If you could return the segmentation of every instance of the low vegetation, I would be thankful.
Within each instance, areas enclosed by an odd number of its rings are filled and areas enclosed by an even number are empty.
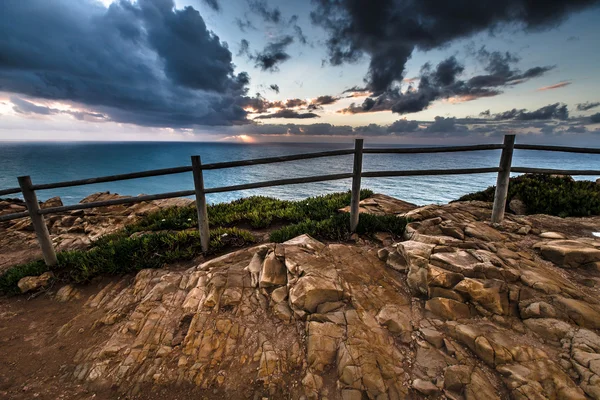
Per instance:
[[[600,215],[600,185],[590,181],[576,181],[569,177],[560,177],[538,174],[528,174],[510,179],[507,201],[507,206],[514,199],[519,199],[525,204],[527,214],[544,214],[565,217],[577,217],[593,215]],[[475,200],[493,202],[495,186],[482,191],[461,197],[459,201]]]
[[[86,282],[100,275],[123,274],[147,268],[159,268],[168,263],[190,260],[201,254],[200,240],[197,228],[197,213],[194,206],[166,208],[150,214],[112,234],[101,237],[87,250],[68,251],[57,254],[59,264],[52,269],[57,279],[77,283]],[[350,192],[314,197],[298,201],[287,201],[266,197],[256,196],[209,206],[210,236],[209,253],[213,254],[255,243],[255,236],[243,226],[253,230],[270,230],[270,241],[283,242],[302,234],[307,234],[323,240],[347,240],[351,236],[349,214],[337,211],[350,204]],[[398,235],[403,233],[406,223],[405,219],[394,216],[377,216],[362,214],[356,233],[366,235],[383,231]],[[22,277],[43,274],[48,268],[41,260],[13,267],[0,276],[0,292],[18,293],[17,283]],[[371,196],[372,191],[362,190],[361,199]]]

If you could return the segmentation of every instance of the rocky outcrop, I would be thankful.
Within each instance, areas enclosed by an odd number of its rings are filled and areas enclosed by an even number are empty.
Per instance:
[[[470,202],[423,207],[406,212],[411,221],[402,240],[360,241],[356,243],[326,244],[304,235],[282,244],[268,243],[221,256],[188,269],[146,270],[110,283],[87,299],[79,315],[62,327],[54,340],[68,343],[83,330],[100,339],[80,349],[66,378],[97,388],[116,388],[126,396],[142,395],[151,387],[187,387],[201,398],[384,399],[423,398],[473,399],[600,399],[600,271],[596,254],[600,242],[569,219],[569,224],[534,216],[508,216],[501,225],[490,225],[491,204]],[[56,295],[56,301],[72,301],[82,294],[74,287],[62,287]]]

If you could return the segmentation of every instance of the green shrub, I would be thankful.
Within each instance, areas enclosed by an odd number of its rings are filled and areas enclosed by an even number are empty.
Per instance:
[[[228,227],[246,223],[256,229],[267,228],[275,222],[290,223],[298,223],[308,219],[315,220],[321,220],[326,219],[337,213],[337,210],[350,204],[351,194],[349,190],[343,193],[335,193],[322,196],[313,197],[297,201],[288,201],[262,196],[254,196],[237,200],[227,203],[209,205],[207,209],[209,222],[211,227]],[[136,223],[127,226],[126,230],[129,235],[136,232],[144,231],[179,230],[197,227],[197,214],[195,206],[167,208],[151,213]],[[371,190],[363,189],[360,195],[362,200],[374,194]]]
[[[347,212],[342,214],[338,214],[320,221],[310,220],[306,220],[299,223],[286,226],[272,232],[270,236],[270,241],[281,243],[303,234],[308,234],[318,239],[340,241],[346,240],[351,236],[350,227],[350,216]],[[366,235],[378,232],[388,232],[397,236],[403,235],[407,220],[393,215],[380,216],[368,214],[361,214],[359,220],[356,233]]]
[[[22,277],[39,275],[49,270],[53,271],[58,279],[71,282],[80,283],[89,281],[98,275],[112,275],[133,272],[148,268],[159,268],[168,263],[192,259],[201,253],[200,239],[198,231],[182,231],[178,232],[160,232],[128,237],[118,234],[108,235],[95,242],[92,248],[86,251],[78,250],[57,253],[58,262],[56,266],[49,268],[40,260],[13,267],[0,276],[0,292],[11,293],[18,293],[17,283]],[[249,243],[254,243],[255,239],[249,232],[234,228],[221,228],[210,231],[209,253],[219,252],[230,247],[242,247]]]
[[[86,251],[77,250],[57,253],[58,264],[51,269],[59,280],[82,283],[104,274],[111,275],[133,272],[148,268],[159,268],[168,263],[192,259],[201,253],[199,235],[197,229],[197,215],[195,206],[166,208],[150,214],[114,233],[101,237]],[[209,206],[208,215],[211,227],[209,253],[220,252],[227,248],[242,247],[250,243],[255,243],[255,239],[250,232],[234,226],[248,223],[252,228],[267,228],[277,222],[287,224],[271,233],[270,240],[280,243],[305,233],[324,240],[346,240],[350,237],[349,214],[337,211],[350,204],[351,192],[314,197],[299,201],[285,201],[267,197],[257,196]],[[405,219],[392,216],[376,216],[362,213],[357,230],[360,235],[384,231],[399,235],[403,233],[406,223]],[[49,270],[41,260],[13,267],[0,276],[0,293],[18,293],[17,283],[22,277],[38,275]],[[361,200],[374,194],[369,190],[361,190]]]
[[[507,201],[507,207],[512,199],[519,199],[524,202],[528,214],[544,214],[565,217],[571,217],[595,215],[600,215],[600,185],[590,181],[574,181],[566,177],[556,177],[540,174],[528,174],[510,179]],[[464,201],[475,200],[493,202],[495,185],[482,191],[461,197],[458,201]]]

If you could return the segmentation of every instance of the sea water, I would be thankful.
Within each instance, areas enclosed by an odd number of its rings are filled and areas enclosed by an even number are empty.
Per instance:
[[[348,144],[300,143],[270,143],[250,144],[198,142],[123,142],[30,143],[0,142],[0,190],[18,186],[17,176],[30,175],[34,184],[81,179],[155,169],[191,165],[190,155],[200,155],[203,163],[239,160],[332,150],[353,147],[350,140]],[[372,178],[363,178],[362,187],[420,205],[446,203],[463,195],[484,189],[495,184],[496,174]],[[262,165],[205,171],[205,188],[307,176],[352,172],[352,155]],[[500,150],[469,152],[420,154],[364,154],[363,171],[498,167]],[[38,191],[38,199],[43,200],[59,195],[65,204],[74,204],[91,193],[105,191],[126,195],[151,194],[193,189],[192,173],[171,175],[48,190]],[[350,189],[351,181],[345,180],[264,188],[206,195],[210,203],[224,202],[253,195],[269,196],[292,200]],[[600,170],[600,155],[515,150],[513,166],[561,169],[577,169]],[[598,176],[575,176],[576,179],[597,180]],[[367,140],[365,147],[370,146]]]

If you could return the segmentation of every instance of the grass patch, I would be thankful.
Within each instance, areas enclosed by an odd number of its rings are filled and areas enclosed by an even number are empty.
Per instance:
[[[197,228],[197,215],[195,206],[166,208],[150,214],[114,233],[100,237],[88,250],[57,253],[58,264],[50,269],[41,260],[15,266],[0,276],[0,293],[18,293],[17,283],[22,277],[38,275],[49,270],[53,271],[59,280],[80,283],[87,282],[99,275],[112,275],[134,272],[148,268],[159,268],[168,263],[192,259],[201,254],[200,240]],[[255,229],[269,228],[276,224],[285,224],[282,228],[272,231],[270,241],[283,242],[302,234],[309,234],[319,239],[344,241],[350,238],[350,217],[348,213],[338,213],[339,209],[349,205],[351,200],[351,192],[314,197],[299,201],[287,201],[261,196],[256,196],[209,206],[208,211],[211,227],[209,253],[218,253],[230,248],[237,248],[256,242],[254,236],[246,230],[240,229],[235,225],[247,225]],[[395,216],[379,216],[361,214],[357,231],[360,235],[384,231],[398,236],[404,232],[406,220]],[[361,190],[361,200],[374,194],[369,190]]]
[[[19,292],[17,284],[20,279],[26,276],[39,275],[49,270],[53,271],[58,280],[80,283],[87,282],[99,275],[112,275],[133,272],[148,268],[159,268],[168,263],[193,259],[201,253],[199,233],[195,231],[181,231],[179,232],[158,232],[128,237],[124,236],[121,232],[103,237],[88,250],[65,251],[57,254],[58,264],[50,268],[41,260],[36,261],[16,266],[10,269],[0,277],[0,291],[9,294],[14,294]],[[248,232],[234,228],[221,228],[210,231],[209,253],[215,253],[231,247],[241,247],[255,242],[255,238]]]
[[[308,220],[324,220],[336,214],[338,210],[350,204],[351,195],[349,191],[342,193],[335,193],[322,196],[312,197],[297,201],[288,201],[262,196],[254,196],[237,200],[227,203],[221,203],[208,206],[207,210],[210,227],[228,227],[247,222],[254,229],[268,228],[275,221],[286,223],[298,223]],[[197,214],[195,206],[189,207],[174,207],[160,210],[149,214],[139,221],[126,227],[126,232],[130,234],[141,231],[172,230],[179,230],[197,227]],[[360,195],[361,200],[367,198],[373,194],[371,190],[363,189]]]
[[[507,211],[510,200],[517,199],[523,201],[526,207],[527,214],[544,214],[562,217],[577,217],[595,215],[600,215],[600,185],[590,181],[575,181],[567,177],[556,177],[540,174],[527,174],[510,179],[507,200]],[[495,185],[482,191],[462,196],[458,201],[466,201],[475,200],[493,202]]]
[[[318,221],[312,220],[306,220],[299,223],[286,226],[274,231],[270,235],[270,240],[279,243],[284,242],[302,234],[308,234],[316,238],[327,240],[336,240],[341,241],[348,240],[351,235],[350,228],[350,215],[347,213],[335,215],[326,219]],[[388,232],[399,237],[404,231],[407,220],[393,215],[380,216],[368,214],[361,214],[357,228],[357,233],[363,235],[369,235],[378,232]]]

